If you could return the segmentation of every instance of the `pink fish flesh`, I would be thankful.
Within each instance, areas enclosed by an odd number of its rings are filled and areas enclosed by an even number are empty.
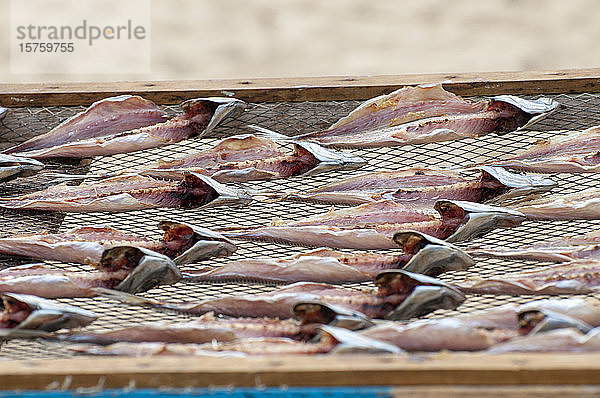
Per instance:
[[[487,100],[472,103],[445,91],[440,85],[403,88],[385,96],[381,96],[368,101],[326,130],[295,136],[295,140],[315,142],[325,146],[359,148],[418,144],[481,136],[496,131],[513,131],[557,108],[557,103],[545,98],[531,102],[514,96],[500,96]]]
[[[77,186],[62,184],[50,187],[45,190],[21,196],[10,198],[0,198],[0,207],[9,209],[30,210],[62,211],[69,212],[124,211],[166,207],[185,208],[193,208],[208,205],[243,203],[249,199],[244,193],[225,186],[214,181],[207,177],[192,173],[185,172],[173,177],[166,175],[164,179],[156,178],[151,176],[127,175],[106,179],[98,182],[87,183]]]
[[[163,239],[157,240],[103,226],[91,226],[79,227],[63,233],[13,236],[0,238],[0,254],[16,255],[41,259],[85,264],[99,262],[103,252],[106,248],[126,245],[145,248],[166,255],[177,263],[184,259],[189,262],[214,256],[230,255],[236,248],[226,239],[213,232],[178,223],[163,221],[159,227],[165,231]]]
[[[137,97],[121,96],[94,103],[87,111],[73,117],[43,136],[35,138],[23,144],[9,149],[7,153],[39,159],[47,158],[66,157],[78,158],[111,155],[158,147],[178,142],[184,139],[208,133],[222,119],[233,112],[243,109],[245,105],[242,101],[225,98],[200,98],[186,101],[182,105],[183,113],[166,121],[162,112],[156,110],[154,104]],[[132,123],[131,111],[134,117]],[[153,115],[152,119],[147,117]]]

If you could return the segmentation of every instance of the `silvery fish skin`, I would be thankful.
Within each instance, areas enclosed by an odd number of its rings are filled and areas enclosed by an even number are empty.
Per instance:
[[[396,91],[388,95],[377,97],[368,101],[326,130],[297,136],[295,140],[314,142],[324,146],[358,148],[379,147],[429,143],[481,136],[493,132],[513,131],[521,128],[557,109],[558,103],[547,98],[531,101],[512,96],[499,96],[473,103],[446,91],[439,85],[408,87]]]
[[[436,202],[433,209],[412,207],[388,200],[383,200],[308,218],[301,221],[265,227],[255,227],[222,232],[224,236],[234,239],[267,241],[306,246],[322,246],[334,248],[368,249],[387,249],[400,247],[393,240],[394,233],[405,230],[414,230],[439,238],[451,241],[467,240],[485,233],[496,227],[511,227],[519,224],[525,217],[517,211],[468,202],[441,200]]]
[[[191,99],[181,104],[183,113],[167,120],[163,112],[156,108],[154,104],[139,97],[121,96],[106,99],[95,103],[85,111],[67,120],[48,133],[5,151],[5,153],[16,154],[38,159],[62,157],[80,158],[98,156],[104,156],[158,147],[177,142],[187,138],[207,134],[224,118],[245,108],[245,102],[233,99],[216,97]]]
[[[575,193],[558,195],[557,194],[516,204],[510,207],[524,214],[530,219],[547,220],[566,220],[589,219],[600,219],[600,188],[590,188]]]
[[[527,295],[544,294],[581,294],[596,293],[600,288],[600,260],[577,260],[536,270],[517,273],[508,273],[499,278],[481,279],[469,279],[453,284],[463,292],[482,294]]]
[[[36,337],[46,335],[42,332],[53,332],[63,328],[72,329],[85,326],[97,319],[97,315],[92,312],[76,307],[43,299],[32,295],[12,293],[2,293],[0,297],[2,301],[0,305],[3,311],[0,315],[0,338]]]
[[[24,157],[20,157],[4,154],[0,154],[0,182],[9,181],[18,177],[27,177],[35,174],[44,168],[44,165],[36,160]]]
[[[481,166],[476,168],[482,172],[477,178],[468,177],[459,170],[454,170],[430,168],[411,168],[392,171],[384,171],[369,173],[332,183],[309,191],[288,193],[283,197],[287,200],[293,200],[324,203],[355,205],[386,199],[392,200],[402,203],[423,205],[432,204],[439,199],[460,200],[482,203],[492,201],[500,201],[522,195],[527,195],[550,190],[557,185],[551,180],[511,173],[499,167]]]
[[[3,107],[0,107],[0,121],[5,118],[8,112],[8,109]]]
[[[33,264],[8,268],[0,271],[0,292],[7,292],[29,294],[47,298],[92,297],[97,295],[95,288],[100,287],[119,290],[133,293],[147,290],[159,284],[173,284],[181,278],[181,274],[174,263],[167,257],[146,249],[123,246],[117,246],[104,251],[99,264],[95,265],[97,272],[78,272],[66,271],[41,264]]]
[[[283,258],[263,258],[239,260],[225,264],[218,268],[210,268],[186,272],[186,279],[195,281],[208,282],[243,281],[255,281],[263,283],[288,283],[304,281],[339,284],[337,283],[364,282],[372,280],[379,272],[389,269],[403,269],[432,276],[436,276],[449,270],[465,270],[475,262],[457,247],[448,243],[415,231],[407,231],[395,234],[394,238],[405,254],[389,255],[373,253],[345,253],[323,248]]]
[[[226,138],[210,149],[168,161],[163,160],[134,172],[143,173],[148,170],[186,170],[209,176],[218,182],[237,182],[286,178],[299,175],[309,175],[334,170],[359,168],[365,164],[365,160],[339,152],[335,152],[310,143],[295,143],[291,153],[285,151],[274,141],[247,134]]]
[[[294,313],[297,319],[261,318],[234,318],[218,317],[211,313],[205,314],[194,320],[187,322],[156,322],[103,332],[91,333],[62,334],[53,336],[56,340],[80,343],[87,343],[107,345],[122,342],[139,342],[192,343],[199,344],[215,341],[226,342],[244,338],[271,337],[282,337],[295,340],[308,341],[317,334],[319,326],[326,324],[355,330],[370,326],[372,322],[363,315],[345,309],[318,303],[299,303],[294,308]]]
[[[145,248],[165,255],[172,259],[177,265],[201,260],[217,256],[228,256],[237,249],[230,241],[219,234],[205,229],[185,224],[168,221],[162,221],[158,226],[165,231],[163,238],[159,240],[148,238],[144,236],[117,230],[106,226],[90,226],[78,227],[63,233],[13,236],[0,238],[0,254],[16,255],[46,260],[53,260],[86,264],[99,262],[104,250],[111,247],[126,245]]]
[[[511,352],[591,352],[600,351],[600,328],[596,328],[587,333],[583,333],[575,328],[567,328],[552,330],[547,332],[528,335],[510,340],[492,347],[485,352],[492,354],[497,354]]]
[[[276,290],[272,292],[220,298],[202,301],[198,303],[167,303],[113,291],[99,290],[100,295],[107,296],[128,304],[142,306],[164,310],[172,310],[191,315],[200,315],[210,312],[221,315],[237,317],[265,317],[286,319],[291,317],[294,306],[299,303],[310,302],[319,302],[327,305],[340,306],[361,313],[370,318],[401,319],[409,319],[416,316],[420,316],[440,308],[449,309],[456,308],[466,298],[463,294],[449,285],[434,278],[401,270],[390,270],[378,274],[375,279],[376,289],[366,289],[362,291],[325,284],[299,282]]]
[[[600,259],[600,233],[595,231],[578,237],[571,237],[552,239],[545,242],[523,247],[516,249],[506,249],[491,247],[481,246],[468,249],[467,252],[472,255],[477,256],[501,258],[518,259],[557,262],[566,262],[585,258]]]
[[[198,344],[132,343],[119,343],[104,347],[84,345],[72,349],[78,352],[87,354],[98,355],[146,356],[163,355],[196,356],[233,356],[239,357],[257,355],[309,355],[331,353],[339,354],[350,353],[392,353],[399,354],[403,351],[392,345],[374,340],[342,328],[338,328],[330,326],[323,326],[320,330],[320,337],[318,342],[312,343],[303,342],[285,338],[275,338],[271,337],[239,339],[231,342]]]
[[[382,322],[361,332],[365,336],[392,344],[407,351],[438,351],[442,350],[461,351],[478,351],[487,349],[497,344],[528,334],[534,334],[556,329],[575,327],[587,331],[591,329],[591,325],[597,326],[599,321],[600,307],[597,301],[587,302],[582,299],[563,299],[561,300],[543,300],[531,302],[520,306],[512,304],[477,312],[451,317],[436,319],[419,320],[404,324],[393,322]],[[589,325],[586,320],[593,321]]]
[[[74,186],[67,185],[63,183],[38,192],[11,198],[0,198],[0,207],[9,209],[58,211],[71,212],[88,212],[107,211],[112,212],[171,207],[180,208],[194,208],[204,206],[243,204],[249,201],[250,197],[243,191],[225,186],[205,176],[189,172],[168,174],[157,173],[152,176],[126,175]]]
[[[511,158],[503,160],[490,162],[492,164],[514,169],[539,173],[583,173],[600,172],[600,125],[580,132],[571,132],[567,135],[541,140],[532,147]]]

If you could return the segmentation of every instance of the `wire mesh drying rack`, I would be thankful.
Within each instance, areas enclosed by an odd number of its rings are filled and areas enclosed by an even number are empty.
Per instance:
[[[450,142],[411,146],[351,151],[369,161],[361,170],[329,173],[312,176],[252,183],[252,190],[306,190],[340,179],[375,170],[391,170],[403,167],[430,166],[455,168],[505,157],[538,140],[600,124],[600,94],[561,94],[549,95],[562,104],[563,108],[532,126],[529,130]],[[41,173],[32,177],[18,179],[0,186],[0,195],[7,196],[32,192],[52,185],[52,173],[114,172],[143,165],[160,158],[171,158],[210,147],[223,137],[249,132],[245,125],[254,124],[286,134],[313,131],[326,127],[358,106],[361,101],[249,103],[247,110],[240,116],[222,123],[210,137],[189,140],[157,149],[80,161],[61,162],[51,161]],[[241,225],[266,225],[274,218],[290,221],[325,212],[332,206],[289,202],[255,202],[243,208],[223,207],[191,210],[157,209],[119,213],[72,214],[0,210],[1,234],[5,236],[20,233],[51,232],[64,231],[82,225],[101,224],[158,238],[160,234],[156,223],[164,218],[212,228]],[[497,230],[475,241],[460,244],[464,246],[484,242],[488,245],[512,247],[543,241],[550,238],[582,234],[600,228],[600,220],[586,221],[528,221],[513,229]],[[77,107],[45,107],[13,108],[0,125],[0,148],[5,148],[47,131],[63,120],[85,108]],[[107,298],[59,299],[60,301],[95,311],[100,317],[87,330],[97,331],[130,326],[145,322],[164,320],[174,321],[188,319],[183,315],[121,305]],[[140,295],[168,301],[193,301],[223,296],[274,290],[277,286],[240,283],[201,283],[182,282],[169,286],[160,286]],[[73,355],[66,344],[13,340],[0,345],[0,359],[32,359],[69,357]],[[303,251],[307,248],[260,242],[237,242],[238,250],[229,258],[208,260],[198,264],[189,264],[182,267],[183,272],[200,266],[218,266],[230,260],[271,256],[280,257]],[[478,259],[476,266],[467,271],[452,272],[441,276],[442,280],[457,281],[469,276],[493,277],[512,271],[529,269],[550,265],[528,261]],[[517,297],[484,295],[469,295],[467,300],[455,311],[435,311],[428,317],[439,317],[485,309],[511,302],[520,303],[535,299],[530,296]],[[597,175],[556,174],[551,176],[559,185],[553,192],[570,193],[597,185]],[[31,262],[30,259],[0,256],[0,268]],[[57,267],[85,272],[87,266],[50,262]],[[177,113],[178,106],[164,106],[168,113]],[[367,283],[348,286],[371,285]]]

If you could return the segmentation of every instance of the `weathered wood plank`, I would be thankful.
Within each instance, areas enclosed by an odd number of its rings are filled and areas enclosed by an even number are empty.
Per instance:
[[[226,80],[205,80],[183,81],[69,83],[20,84],[0,84],[0,106],[39,106],[88,105],[95,100],[119,94],[138,94],[161,104],[175,104],[192,97],[211,96],[232,96],[248,101],[259,102],[316,101],[358,99],[368,99],[406,85],[443,82],[447,89],[461,95],[530,94],[542,94],[600,92],[600,68],[554,71],[468,73],[448,74],[418,74],[391,76],[306,77],[302,78],[285,78]]]
[[[67,388],[101,386],[105,388],[122,388],[133,385],[139,388],[229,386],[332,386],[355,385],[389,385],[406,386],[429,385],[575,385],[596,384],[600,378],[600,354],[533,354],[487,355],[459,353],[447,354],[443,353],[423,356],[321,356],[317,358],[305,356],[262,357],[241,359],[198,357],[106,358],[74,358],[50,360],[15,361],[0,362],[0,386],[4,389],[40,389],[63,386]]]

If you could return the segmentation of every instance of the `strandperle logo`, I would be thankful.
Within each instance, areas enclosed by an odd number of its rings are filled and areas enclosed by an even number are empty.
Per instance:
[[[112,25],[101,26],[90,24],[85,18],[80,25],[75,26],[31,25],[21,25],[16,27],[16,39],[21,40],[44,41],[48,40],[55,41],[62,41],[78,39],[87,41],[88,45],[92,46],[96,40],[142,40],[146,39],[146,28],[141,25],[136,25],[129,19],[125,24],[110,26]]]
[[[95,76],[116,73],[130,77],[150,73],[152,32],[151,25],[151,0],[10,0],[10,42],[11,72],[21,74],[60,74],[77,75],[77,78],[88,79],[82,75],[89,74]]]

